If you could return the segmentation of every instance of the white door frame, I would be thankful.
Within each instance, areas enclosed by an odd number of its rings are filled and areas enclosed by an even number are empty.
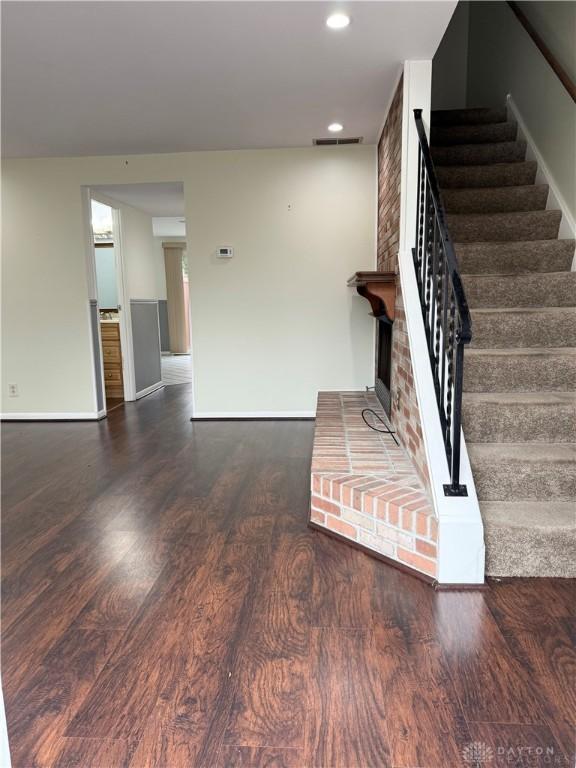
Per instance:
[[[125,273],[122,244],[122,227],[121,212],[118,208],[118,204],[86,186],[82,187],[86,251],[88,301],[96,299],[98,312],[99,310],[96,276],[96,260],[91,218],[91,200],[93,199],[112,208],[113,222],[114,249],[116,268],[117,291],[119,303],[119,318],[124,394],[124,401],[134,401],[136,397],[132,335],[130,312],[130,304]],[[105,399],[104,364],[101,336],[98,332],[98,339],[100,347],[100,374],[104,396],[104,409],[98,413],[99,417],[107,414]],[[97,392],[96,379],[94,379],[94,401],[97,402]],[[94,371],[95,378],[98,373]]]
[[[123,250],[123,240],[122,219],[120,209],[111,205],[113,213],[113,229],[115,252],[116,274],[118,297],[120,301],[119,308],[121,346],[124,392],[124,398],[127,402],[136,400],[136,389],[132,330],[130,308],[130,301],[126,277]]]
[[[97,418],[103,418],[107,415],[105,393],[105,386],[103,366],[103,355],[101,335],[98,331],[97,337],[99,348],[100,371],[96,371],[94,364],[94,347],[91,306],[92,302],[96,301],[96,310],[99,311],[97,293],[95,252],[91,219],[91,193],[89,187],[83,186],[81,190],[82,200],[82,211],[85,247],[85,256],[88,300],[87,305],[87,317],[89,329],[91,364],[93,372],[93,400],[94,412]],[[103,404],[100,410],[98,406],[98,392],[97,379],[99,375],[103,397]]]

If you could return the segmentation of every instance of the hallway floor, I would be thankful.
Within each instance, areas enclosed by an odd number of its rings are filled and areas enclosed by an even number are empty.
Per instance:
[[[184,768],[228,766],[265,766],[279,768],[455,768],[459,766],[574,766],[576,583],[568,580],[516,580],[493,582],[486,591],[436,592],[423,583],[307,527],[309,470],[314,424],[309,421],[190,422],[190,387],[174,385],[112,412],[99,423],[15,423],[3,425],[3,684],[14,767],[103,768]]]
[[[172,385],[188,383],[192,382],[191,354],[183,355],[162,355],[161,362],[162,380],[165,385]]]

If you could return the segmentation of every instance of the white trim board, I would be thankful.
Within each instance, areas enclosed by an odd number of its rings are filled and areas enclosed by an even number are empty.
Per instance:
[[[136,401],[162,388],[165,386],[164,382],[160,381],[136,393]]]
[[[543,156],[533,138],[511,94],[507,94],[506,106],[509,117],[518,124],[518,138],[526,141],[527,147],[526,159],[536,161],[537,167],[536,183],[546,184],[550,187],[546,208],[560,210],[562,215],[559,231],[558,239],[571,239],[576,237],[576,223],[563,196],[559,191],[553,176]]]
[[[0,414],[1,421],[76,421],[99,420],[107,414],[104,410],[99,412],[13,412]]]
[[[218,411],[214,412],[201,412],[194,414],[193,420],[234,419],[238,420],[247,419],[298,419],[309,418],[313,419],[316,415],[316,411],[275,411],[235,412]]]
[[[112,205],[113,225],[113,232],[115,248],[116,270],[117,289],[119,302],[120,338],[121,345],[124,397],[125,401],[133,401],[137,399],[136,386],[132,326],[129,289],[124,260],[124,247],[123,222],[120,208]]]

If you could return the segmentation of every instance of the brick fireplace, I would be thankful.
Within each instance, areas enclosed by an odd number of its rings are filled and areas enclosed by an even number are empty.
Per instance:
[[[433,582],[438,573],[438,525],[429,495],[430,482],[424,446],[400,281],[398,274],[402,130],[403,82],[399,81],[378,146],[378,236],[377,271],[357,272],[347,284],[369,301],[378,330],[375,354],[375,392],[320,392],[318,399],[311,477],[310,525],[347,541],[382,559],[408,569]],[[392,436],[372,430],[361,416],[367,407],[371,409],[396,431],[400,445],[396,445]]]
[[[320,392],[318,398],[311,478],[311,525],[341,537],[384,559],[389,560],[432,578],[437,575],[437,524],[426,490],[416,472],[409,456],[401,446],[397,446],[391,436],[371,430],[362,419],[362,411],[367,407],[384,416],[381,406],[374,393],[352,392]]]

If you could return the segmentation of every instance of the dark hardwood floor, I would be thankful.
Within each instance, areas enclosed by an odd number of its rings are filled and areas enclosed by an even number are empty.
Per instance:
[[[112,412],[104,423],[3,424],[3,683],[14,768],[38,766],[65,768],[183,768],[229,766],[355,768],[455,768],[459,766],[574,766],[576,583],[558,580],[519,580],[495,582],[484,592],[435,592],[427,585],[307,527],[309,467],[313,422],[189,422],[188,386],[174,386]]]

